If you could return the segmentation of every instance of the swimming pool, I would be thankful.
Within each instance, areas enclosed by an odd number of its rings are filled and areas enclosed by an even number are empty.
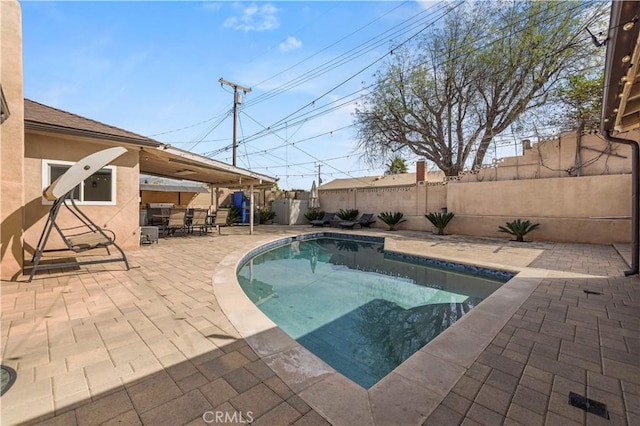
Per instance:
[[[260,310],[289,335],[340,373],[367,389],[373,385],[502,285],[511,276],[499,274],[480,276],[410,263],[406,260],[416,261],[415,257],[390,259],[389,254],[385,257],[381,240],[358,241],[352,239],[318,238],[291,242],[254,255],[244,262],[237,274],[238,280],[244,291]]]

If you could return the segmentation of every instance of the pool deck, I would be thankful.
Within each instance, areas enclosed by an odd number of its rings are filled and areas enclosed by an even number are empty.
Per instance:
[[[175,237],[127,253],[133,268],[127,272],[118,264],[93,265],[79,270],[37,275],[33,282],[2,282],[0,287],[2,308],[1,334],[2,363],[18,371],[16,383],[0,400],[0,425],[25,424],[68,425],[102,424],[201,425],[226,419],[226,423],[265,425],[543,424],[548,425],[640,424],[640,278],[622,276],[627,266],[613,246],[551,243],[528,243],[403,231],[390,233],[375,229],[339,232],[388,236],[385,249],[484,266],[500,266],[520,274],[367,392],[308,353],[273,325],[242,295],[233,275],[238,260],[250,249],[283,237],[318,231],[307,226],[272,226],[257,226],[251,237],[246,227],[223,228],[222,235]],[[607,404],[609,420],[567,404],[570,391]]]

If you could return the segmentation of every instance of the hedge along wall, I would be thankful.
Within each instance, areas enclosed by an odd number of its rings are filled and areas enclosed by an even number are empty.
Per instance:
[[[498,232],[498,226],[518,218],[527,219],[541,224],[540,229],[532,232],[529,237],[536,240],[609,244],[615,242],[629,242],[631,226],[631,175],[607,175],[564,178],[464,183],[452,181],[446,185],[427,183],[410,186],[387,188],[359,188],[339,190],[320,191],[321,208],[326,211],[336,211],[342,208],[357,208],[362,213],[378,214],[383,211],[402,211],[407,220],[399,229],[430,231],[432,226],[424,216],[426,212],[440,211],[443,206],[457,215],[446,229],[447,233],[506,238],[506,234]],[[386,227],[379,219],[374,226],[380,228]]]

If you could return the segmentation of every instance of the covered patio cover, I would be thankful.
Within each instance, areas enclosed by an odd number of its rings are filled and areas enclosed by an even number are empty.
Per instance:
[[[145,146],[140,148],[140,173],[177,179],[185,179],[209,184],[217,187],[234,188],[244,188],[252,186],[256,188],[270,188],[276,183],[277,179],[272,177],[256,173],[196,154],[166,145],[154,147]]]

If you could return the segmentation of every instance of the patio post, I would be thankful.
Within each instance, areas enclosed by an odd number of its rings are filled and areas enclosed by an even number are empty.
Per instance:
[[[254,187],[252,183],[250,186],[250,211],[249,216],[250,216],[249,220],[250,226],[250,235],[253,235],[254,217]]]

